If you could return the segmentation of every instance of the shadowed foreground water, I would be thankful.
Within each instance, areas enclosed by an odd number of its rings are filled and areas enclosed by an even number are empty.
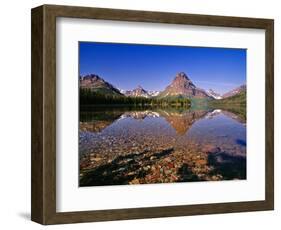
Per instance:
[[[169,109],[150,109],[136,110],[110,108],[91,108],[90,110],[80,112],[79,150],[80,168],[80,186],[89,186],[135,184],[164,183],[174,182],[207,181],[246,179],[246,121],[242,114],[219,110],[199,110]]]

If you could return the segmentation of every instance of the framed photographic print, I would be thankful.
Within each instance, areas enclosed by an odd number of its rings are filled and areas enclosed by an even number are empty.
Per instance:
[[[154,12],[48,5],[43,5],[32,10],[32,220],[42,224],[52,224],[162,217],[267,210],[274,209],[274,134],[273,19],[263,19]]]

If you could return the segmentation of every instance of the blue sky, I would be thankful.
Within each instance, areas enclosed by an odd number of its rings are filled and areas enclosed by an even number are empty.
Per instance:
[[[246,83],[246,49],[240,49],[216,48],[198,47],[176,46],[148,45],[107,43],[85,42],[79,42],[79,59],[80,75],[93,73],[98,75],[118,88],[127,90],[136,88],[140,84],[145,90],[164,90],[166,86],[170,83],[178,72],[185,72],[197,87],[205,89],[212,89],[221,94],[226,92],[238,86]]]

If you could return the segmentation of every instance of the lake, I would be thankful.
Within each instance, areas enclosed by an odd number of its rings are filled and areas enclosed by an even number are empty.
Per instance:
[[[229,111],[220,109],[200,108],[193,109],[177,108],[137,108],[89,107],[80,109],[79,140],[79,148],[80,186],[90,186],[136,184],[206,181],[233,180],[246,179],[246,117],[238,111]]]

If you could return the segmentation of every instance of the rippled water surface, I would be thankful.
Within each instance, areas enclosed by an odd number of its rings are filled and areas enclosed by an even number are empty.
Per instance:
[[[91,108],[80,112],[79,150],[80,166],[80,186],[136,184],[202,181],[208,181],[242,179],[246,179],[246,120],[243,114],[216,109],[201,110],[167,109],[140,109],[136,110],[123,108]]]

